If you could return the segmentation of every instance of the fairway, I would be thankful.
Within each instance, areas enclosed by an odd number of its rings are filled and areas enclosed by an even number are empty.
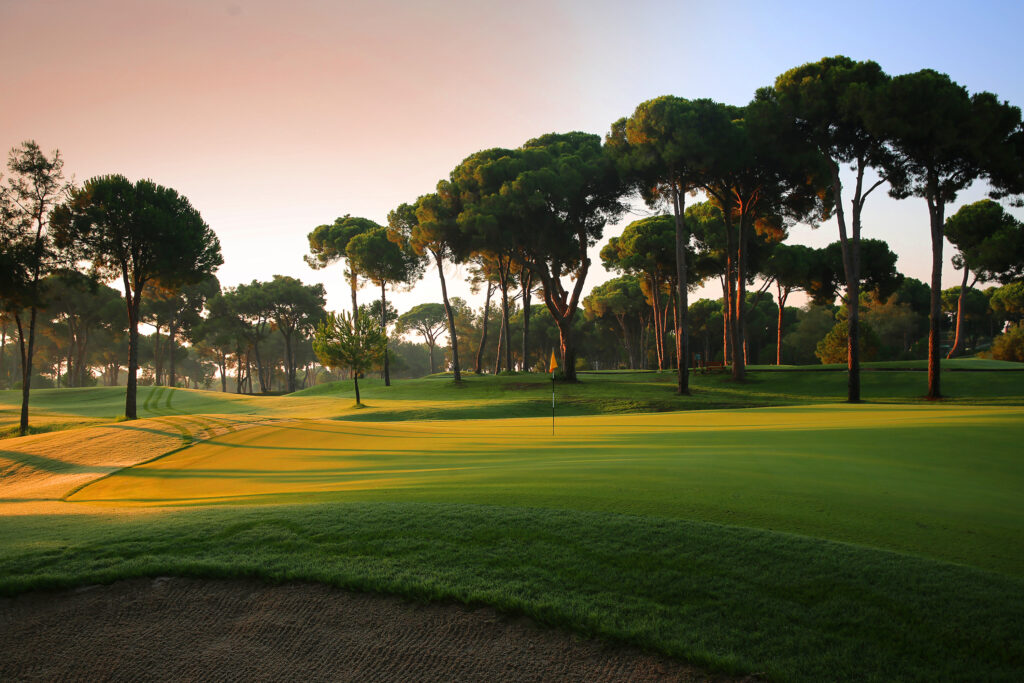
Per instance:
[[[692,519],[790,532],[909,552],[1023,575],[1022,548],[1005,540],[1024,535],[1024,465],[1012,445],[1024,442],[1024,409],[938,406],[839,406],[563,418],[552,437],[550,420],[534,419],[370,423],[327,420],[286,420],[221,434],[147,463],[124,469],[75,491],[69,502],[111,506],[145,506],[315,502],[367,500],[477,503],[611,512]],[[956,447],[968,437],[970,449]]]

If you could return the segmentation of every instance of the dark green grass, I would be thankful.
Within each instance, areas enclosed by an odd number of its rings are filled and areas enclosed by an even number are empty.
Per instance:
[[[793,372],[765,369],[751,371],[746,382],[735,383],[726,372],[691,376],[691,396],[675,395],[675,375],[670,372],[618,372],[581,374],[579,383],[555,382],[556,412],[560,415],[572,415],[797,405],[843,402],[847,395],[847,373],[818,368]],[[550,414],[551,384],[549,374],[515,374],[493,377],[467,375],[459,386],[447,375],[395,382],[388,388],[375,378],[360,381],[362,400],[374,408],[373,412],[341,414],[340,420],[484,419],[495,417],[539,417]],[[942,374],[944,400],[960,404],[1024,405],[1024,373],[999,371],[962,372],[950,369]],[[927,386],[926,374],[912,370],[891,370],[862,373],[862,398],[867,402],[902,403],[923,402]],[[296,393],[293,397],[341,397],[355,399],[351,381],[327,383]],[[389,408],[387,401],[420,400],[428,398],[445,404],[408,405],[401,403]]]
[[[95,517],[13,518],[0,527],[0,592],[9,594],[35,588],[58,588],[139,576],[256,577],[271,581],[316,581],[345,588],[392,593],[419,600],[446,600],[489,605],[551,625],[634,644],[730,673],[761,672],[776,680],[1019,680],[1024,670],[1024,580],[911,556],[773,532],[661,518],[602,513],[423,503],[354,503],[188,511],[131,520]]]
[[[334,399],[339,405],[334,411],[342,420],[483,419],[495,417],[537,417],[550,414],[550,375],[525,373],[496,376],[477,376],[467,373],[459,385],[446,373],[419,379],[395,381],[387,388],[380,379],[361,379],[362,398],[373,410],[350,411],[355,396],[351,381],[326,383],[283,397],[241,396],[212,391],[196,391],[156,387],[139,387],[138,410],[140,417],[185,414],[248,414],[269,415],[313,409],[312,399]],[[557,412],[561,415],[574,415],[793,405],[842,402],[846,397],[846,375],[839,366],[803,366],[799,368],[754,367],[745,383],[734,383],[726,372],[691,375],[692,396],[676,396],[674,372],[606,372],[581,374],[578,383],[556,383]],[[92,388],[36,390],[31,393],[31,423],[38,429],[49,430],[63,426],[94,424],[116,419],[124,413],[124,387],[96,387]],[[1005,372],[1021,365],[975,359],[958,359],[944,363],[943,392],[947,401],[962,404],[1024,405],[1024,372]],[[926,375],[913,367],[920,362],[870,364],[879,369],[862,374],[862,395],[866,402],[912,403],[922,401],[926,390]],[[18,391],[0,391],[0,435],[15,433],[21,397]],[[961,372],[973,368],[981,371]]]

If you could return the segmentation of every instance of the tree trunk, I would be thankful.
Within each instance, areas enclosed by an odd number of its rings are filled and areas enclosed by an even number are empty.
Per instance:
[[[236,350],[236,394],[241,394],[243,390],[243,376],[242,372],[243,364],[243,356],[240,346]]]
[[[729,258],[727,255],[727,270],[723,277],[722,283],[723,293],[723,306],[722,310],[723,322],[722,328],[723,356],[723,365],[729,364],[729,343],[730,337],[729,320],[731,308],[730,285],[731,280],[728,272],[729,264],[728,266]]]
[[[82,329],[79,334],[76,341],[76,368],[77,378],[75,382],[75,386],[84,387],[86,382],[87,370],[86,355],[89,337],[87,329]]]
[[[572,326],[571,319],[556,317],[555,319],[556,325],[559,331],[560,343],[560,353],[562,357],[562,366],[564,381],[573,382],[577,380],[575,364],[576,366],[576,349],[572,339]]]
[[[789,291],[788,289],[784,292],[780,283],[776,281],[778,296],[778,308],[777,335],[777,342],[776,363],[777,367],[782,365],[782,353],[781,349],[783,329],[783,321],[785,301],[788,297]]]
[[[953,345],[946,358],[951,359],[955,354],[959,353],[963,338],[962,334],[963,326],[963,308],[967,287],[969,272],[968,266],[965,259],[963,266],[963,276],[958,299],[956,321],[955,336]]]
[[[355,391],[356,405],[361,405],[359,388],[358,383],[358,373],[354,372],[352,374],[353,378],[354,386]]]
[[[652,305],[654,313],[654,325],[656,352],[658,368],[659,372],[663,371],[665,358],[663,333],[664,327],[662,319],[660,299],[660,287],[655,277],[650,276],[648,281],[651,288]]]
[[[501,356],[503,348],[503,342],[505,338],[504,332],[505,328],[505,317],[502,316],[497,343],[495,363],[494,370],[494,374],[497,375],[500,373],[501,363]]]
[[[161,329],[159,319],[155,326],[155,331],[153,347],[154,375],[154,386],[158,386],[162,384],[163,378],[163,350],[161,344],[160,328]]]
[[[734,314],[731,322],[733,334],[733,352],[732,375],[734,380],[741,381],[745,379],[746,369],[746,347],[743,321],[745,317],[746,269],[746,251],[750,217],[748,211],[743,211],[740,216],[735,269],[736,287],[736,293],[734,303]]]
[[[428,344],[429,368],[429,372],[431,375],[435,373],[434,350],[434,344],[428,338]]]
[[[676,301],[675,332],[677,363],[677,393],[681,395],[689,395],[689,347],[687,333],[688,302],[686,253],[685,249],[689,236],[685,234],[684,214],[685,198],[681,196],[678,186],[673,182],[672,192],[674,203],[675,223],[677,288]]]
[[[6,384],[6,326],[0,318],[0,388],[4,388]]]
[[[169,333],[167,343],[167,348],[169,356],[168,385],[172,388],[176,386],[175,342],[176,331],[176,325],[172,323],[169,327]]]
[[[437,264],[441,285],[443,302],[445,309],[448,325],[449,338],[452,357],[452,362],[454,379],[457,383],[461,381],[461,371],[459,359],[457,334],[453,311],[447,294],[446,281],[443,270],[443,260],[439,252],[434,252],[435,260]],[[433,350],[431,347],[431,373],[434,373],[433,354]]]
[[[500,331],[499,348],[504,350],[505,356],[505,367],[508,372],[512,371],[512,361],[511,350],[509,342],[509,303],[508,299],[510,264],[502,266],[499,258],[499,283],[501,291],[502,307],[502,326]]]
[[[522,371],[529,371],[528,357],[529,355],[529,332],[530,310],[532,278],[532,272],[524,265],[520,273],[523,301],[523,322],[522,345]]]
[[[29,405],[34,349],[37,309],[33,306],[30,310],[29,335],[26,340],[20,319],[20,315],[16,314],[15,317],[19,333],[19,343],[21,352],[22,378],[22,400],[19,427],[19,434],[26,435],[29,427]]]
[[[222,393],[227,393],[226,385],[227,387],[226,368],[226,354],[219,350],[217,352],[219,356],[219,365],[221,378],[222,388]]]
[[[615,316],[621,330],[623,345],[627,354],[627,362],[632,370],[633,368],[633,351],[628,328],[625,322],[625,314]]]
[[[348,275],[350,284],[353,314],[353,324],[355,325],[358,321],[357,287],[358,285],[358,276],[350,266]]]
[[[137,419],[137,383],[139,338],[138,325],[138,317],[141,301],[141,286],[137,282],[135,289],[128,301],[129,333],[129,360],[126,393],[126,401],[125,416],[127,420]]]
[[[255,355],[257,370],[257,376],[262,394],[268,393],[271,389],[268,385],[268,374],[264,368],[258,346],[258,342],[254,342],[252,348]],[[251,388],[251,374],[248,368],[248,353],[247,356],[247,376],[250,380],[250,393],[252,393]]]
[[[384,337],[384,380],[386,388],[390,386],[389,361],[389,354],[387,346],[387,332],[386,309],[386,284],[383,280],[381,283],[381,324]]]
[[[286,391],[289,393],[294,393],[296,389],[295,382],[295,373],[294,360],[292,356],[292,340],[290,334],[285,334],[282,330],[282,335],[285,341],[285,361],[286,383]]]
[[[483,360],[483,355],[487,339],[489,311],[489,304],[493,291],[493,283],[488,280],[482,323],[482,333],[475,360],[475,366],[474,370],[475,374],[482,374],[483,370],[482,366]]]
[[[842,257],[846,282],[846,299],[848,315],[848,399],[848,403],[859,403],[861,399],[860,382],[859,312],[859,291],[860,287],[859,258],[859,198],[863,172],[859,170],[852,209],[853,213],[853,236],[848,235],[844,209],[842,203],[842,186],[838,164],[832,162],[833,192],[836,205],[836,215],[839,228]]]
[[[934,400],[942,398],[940,383],[941,323],[941,286],[943,239],[944,204],[936,191],[929,191],[928,201],[932,246],[932,266],[930,308],[929,348],[928,371],[928,388],[927,399]]]

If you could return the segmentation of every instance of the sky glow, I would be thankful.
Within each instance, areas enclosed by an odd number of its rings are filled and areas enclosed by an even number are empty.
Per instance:
[[[665,94],[743,104],[784,70],[834,54],[878,61],[893,76],[927,67],[946,73],[973,92],[988,90],[1018,106],[1024,104],[1023,53],[1018,33],[1024,22],[1024,3],[981,2],[970,6],[948,2],[784,3],[600,2],[486,1],[210,2],[191,0],[139,2],[68,2],[0,0],[0,87],[6,103],[0,110],[0,144],[4,151],[30,138],[48,151],[59,147],[77,181],[108,172],[148,178],[186,194],[219,236],[226,262],[217,275],[225,286],[284,274],[326,284],[330,309],[347,308],[348,296],[339,265],[315,272],[303,263],[309,231],[346,213],[384,222],[388,211],[429,191],[468,154],[491,147],[515,147],[543,133],[579,130],[601,134],[643,100]],[[888,240],[904,273],[927,281],[930,268],[927,213],[923,199],[893,200],[879,192],[866,203],[864,236]],[[430,271],[414,290],[394,296],[400,312],[421,301],[441,301],[436,272]],[[829,222],[816,230],[797,225],[790,241],[821,246],[839,238]],[[481,307],[484,295],[471,295],[457,272],[450,273],[449,291]],[[595,252],[586,290],[606,278]],[[984,196],[984,187],[974,187],[946,212]],[[951,265],[946,265],[944,287],[960,284]],[[638,215],[606,229],[605,241]],[[720,297],[716,283],[697,295]],[[380,296],[367,287],[362,302]]]

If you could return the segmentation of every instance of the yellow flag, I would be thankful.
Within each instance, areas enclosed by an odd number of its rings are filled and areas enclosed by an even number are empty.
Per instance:
[[[551,354],[549,365],[549,372],[552,373],[558,368],[558,363],[556,358],[554,348]]]

